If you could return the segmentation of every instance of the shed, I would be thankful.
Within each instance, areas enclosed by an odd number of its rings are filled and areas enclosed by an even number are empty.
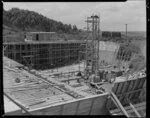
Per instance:
[[[47,39],[47,41],[51,40],[55,40],[59,37],[57,37],[57,33],[55,32],[28,32],[26,35],[26,39],[24,40],[29,41],[46,41]]]

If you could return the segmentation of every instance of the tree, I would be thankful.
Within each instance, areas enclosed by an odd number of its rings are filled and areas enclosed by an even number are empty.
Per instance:
[[[76,25],[73,25],[73,31],[76,32],[77,32],[78,29],[77,29]]]
[[[77,28],[74,24],[73,28],[70,24],[68,25],[69,24],[64,24],[61,22],[56,21],[46,17],[38,13],[31,11],[27,10],[23,10],[16,8],[12,8],[12,9],[7,11],[3,10],[3,21],[4,25],[10,24],[9,25],[9,26],[16,27],[21,30],[25,30],[30,31],[30,30],[37,31],[48,31],[59,32],[57,31],[64,33],[68,33],[77,32],[78,29]]]

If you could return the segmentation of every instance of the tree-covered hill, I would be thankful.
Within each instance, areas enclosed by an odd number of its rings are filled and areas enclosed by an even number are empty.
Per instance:
[[[3,9],[3,24],[10,27],[15,28],[19,29],[17,30],[28,31],[41,31],[52,32],[50,31],[54,32],[67,33],[73,33],[78,31],[77,27],[75,25],[71,26],[70,24],[64,24],[61,22],[56,21],[46,17],[40,14],[33,11],[26,10],[22,10],[17,8],[13,8],[7,11]]]

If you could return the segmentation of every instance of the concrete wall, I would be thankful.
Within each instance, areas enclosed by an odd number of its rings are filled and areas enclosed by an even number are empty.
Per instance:
[[[105,62],[109,64],[113,64],[116,58],[116,55],[119,49],[119,47],[120,45],[116,43],[110,42],[109,42],[105,41],[107,42],[101,41],[99,43],[99,60],[100,64],[104,59]]]

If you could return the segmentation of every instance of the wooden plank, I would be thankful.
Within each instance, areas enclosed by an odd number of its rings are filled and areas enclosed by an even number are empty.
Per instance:
[[[93,103],[94,105],[95,98],[93,98],[91,104],[89,112],[90,113],[87,115],[91,115],[91,112],[93,108]]]
[[[126,95],[125,102],[124,100],[125,104],[127,104],[126,97],[127,99],[130,95],[131,94],[127,94],[125,93],[129,92],[133,85],[133,80],[129,80],[128,83],[129,81],[128,85],[129,83],[128,87],[127,87],[125,92],[124,92]]]
[[[143,80],[144,79],[140,78],[137,80],[139,81],[136,89],[140,88],[141,83]]]
[[[75,115],[77,107],[77,103],[79,102],[72,102],[74,103],[69,103],[64,105],[62,115]]]
[[[120,93],[122,93],[122,89],[124,85],[124,82],[120,82],[116,91],[116,95]]]
[[[94,101],[93,107],[91,113],[91,115],[106,115],[106,111],[108,111],[104,108],[106,108],[107,97],[109,96],[99,96],[101,97],[97,97]]]
[[[78,110],[80,105],[80,100],[79,102],[78,100],[77,105],[75,112],[75,116],[76,115],[78,114]]]
[[[146,78],[143,86],[145,89],[146,87],[146,81],[147,83]]]
[[[133,80],[132,83],[132,87],[131,85],[130,91],[134,91],[135,87],[136,85],[137,87],[136,82],[138,80]],[[134,95],[134,93],[130,93],[132,94],[129,94],[128,98],[131,99]]]
[[[61,108],[61,106],[54,106],[56,107],[52,107],[45,109],[41,110],[43,111],[43,115],[59,115]]]
[[[142,88],[143,88],[145,80],[145,78],[141,78],[141,83],[140,81],[139,89]]]
[[[126,92],[128,88],[127,88],[129,85],[129,81],[125,81],[127,82],[122,82],[122,86],[120,86],[120,90],[119,93],[125,93],[125,90]],[[120,101],[123,105],[124,103],[124,97],[123,95],[120,99],[122,101]],[[113,102],[112,101],[112,103],[113,103]]]
[[[115,83],[113,88],[112,89],[112,90],[115,94],[119,85],[119,83]]]
[[[110,102],[110,109],[113,109],[115,104],[114,104],[112,100]]]
[[[32,111],[31,113],[34,115],[43,115],[43,111],[42,110],[38,111],[40,110],[36,111]]]
[[[129,117],[128,113],[126,111],[123,107],[122,105],[115,94],[113,93],[111,93],[112,97],[112,100],[116,100],[114,101],[118,103],[117,104],[121,109],[125,116],[126,115],[128,117]]]
[[[140,80],[137,79],[135,83],[134,90],[137,90],[139,87],[138,88]],[[129,98],[133,99],[136,98],[137,94],[136,96],[137,93],[136,93],[132,94],[133,95]],[[143,84],[143,83],[142,82],[142,84]],[[141,91],[142,93],[142,90]]]
[[[127,93],[129,90],[130,92],[132,88],[134,83],[134,80],[131,80],[127,89]]]
[[[144,102],[140,103],[134,104],[134,107],[137,109],[141,108],[139,109],[144,108],[146,107],[146,103]],[[117,108],[118,109],[111,110],[112,113],[116,113],[119,114],[117,113],[122,111],[121,110]],[[127,111],[131,109],[131,107],[130,106],[125,106],[127,107],[124,107],[126,111],[127,109]]]
[[[139,96],[139,97],[141,100],[144,96],[144,90],[142,90]]]
[[[138,91],[134,93],[134,97],[132,97],[131,101],[138,98],[139,96]]]
[[[142,89],[143,88],[144,90],[143,86],[144,88],[144,84],[146,80],[143,78],[140,83],[139,87],[137,87]],[[139,98],[143,97],[142,96],[143,90],[141,90],[141,92],[139,94]]]
[[[123,91],[123,93],[127,92],[128,88],[130,84],[130,81],[126,81],[123,87],[122,93]]]
[[[140,83],[140,79],[136,79],[138,80],[137,83],[137,87],[136,85],[135,89],[138,89]]]
[[[121,102],[124,107],[126,104],[126,100],[125,102],[126,98],[126,95],[122,95],[122,97]]]
[[[111,99],[109,97],[107,100],[107,104],[106,105],[109,110],[111,107]]]
[[[58,103],[62,102],[62,100],[57,101],[53,102],[55,101],[48,101],[44,102],[41,104],[33,105],[35,106],[30,106],[31,111],[33,109],[37,109],[43,107],[47,107],[55,104]]]
[[[139,113],[137,111],[133,105],[133,104],[130,103],[130,105],[138,117],[141,117]]]
[[[136,79],[133,86],[133,90],[135,90],[136,86],[137,88],[138,79]]]
[[[64,114],[63,113],[64,105],[61,105],[59,116],[60,115]]]
[[[78,113],[76,114],[80,115],[84,114],[88,115],[89,113],[92,102],[92,99],[88,99],[86,100],[80,101],[80,104],[78,109]]]
[[[124,93],[126,89],[128,83],[126,82],[124,82],[122,89],[122,93]]]
[[[120,101],[123,106],[123,102],[124,96],[123,95],[121,96],[120,97],[119,99]]]
[[[131,91],[135,89],[136,83],[137,80],[133,80],[133,83],[130,90]]]

